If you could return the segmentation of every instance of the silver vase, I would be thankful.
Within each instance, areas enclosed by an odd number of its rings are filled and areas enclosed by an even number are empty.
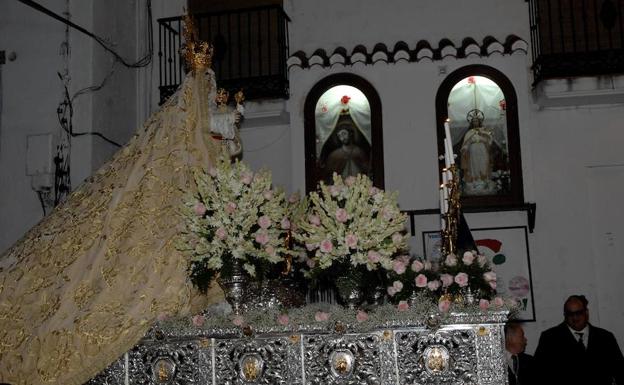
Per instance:
[[[346,307],[350,309],[356,309],[360,307],[364,300],[364,295],[360,287],[357,278],[347,276],[343,276],[336,279],[336,287],[341,304]]]
[[[218,276],[220,277],[216,280],[223,291],[226,300],[231,306],[234,314],[240,314],[243,308],[243,301],[246,295],[247,279],[237,258],[232,258],[232,273],[230,277],[226,277]]]

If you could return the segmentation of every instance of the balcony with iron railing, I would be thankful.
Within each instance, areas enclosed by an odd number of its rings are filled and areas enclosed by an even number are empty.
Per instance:
[[[288,26],[289,18],[279,5],[258,7],[211,13],[200,13],[194,15],[198,29],[200,39],[210,42],[214,46],[213,66],[219,86],[229,90],[231,94],[242,88],[248,101],[267,98],[288,98],[288,76],[286,62],[289,55],[288,36]],[[184,42],[181,33],[183,25],[182,16],[158,19],[159,29],[159,48],[158,52],[159,62],[160,102],[162,103],[175,92],[184,75],[184,62],[180,55],[180,48]]]
[[[624,0],[530,0],[529,5],[534,81],[534,85],[547,79],[610,75],[620,74],[624,73],[624,22],[622,14]]]

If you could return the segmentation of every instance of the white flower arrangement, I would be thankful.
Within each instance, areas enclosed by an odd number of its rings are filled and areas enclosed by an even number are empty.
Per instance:
[[[185,201],[183,215],[186,221],[187,230],[184,244],[191,255],[191,270],[196,270],[211,278],[217,272],[227,276],[229,264],[228,258],[234,258],[240,261],[243,268],[253,278],[256,274],[256,267],[262,263],[274,264],[280,262],[287,251],[284,239],[290,227],[285,196],[282,191],[272,189],[270,172],[263,170],[254,174],[245,163],[237,161],[230,163],[229,159],[221,159],[206,172],[196,173],[197,193]]]
[[[407,248],[406,237],[403,232],[407,216],[399,210],[395,193],[388,193],[373,186],[370,178],[360,174],[355,177],[349,177],[345,180],[334,172],[332,185],[320,184],[320,191],[309,193],[307,217],[297,223],[297,230],[294,234],[295,239],[303,244],[313,257],[307,262],[311,268],[324,270],[337,263],[346,264],[357,267],[364,265],[369,272],[379,269],[391,270],[393,266],[393,256]]]

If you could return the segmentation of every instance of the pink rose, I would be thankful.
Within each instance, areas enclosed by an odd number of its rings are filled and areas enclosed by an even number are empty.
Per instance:
[[[268,245],[265,249],[266,253],[271,256],[275,256],[276,255],[276,251],[274,247],[270,245]]]
[[[315,320],[318,322],[323,322],[328,320],[329,318],[329,313],[319,311],[315,313]]]
[[[310,215],[309,218],[309,222],[314,225],[317,226],[319,226],[321,222],[320,223],[320,218],[316,215]]]
[[[397,309],[400,311],[405,311],[409,309],[409,306],[407,302],[407,301],[402,300],[404,301],[400,301],[398,305],[397,304]]]
[[[445,264],[450,267],[456,266],[457,262],[457,258],[454,254],[450,254],[448,255],[447,255],[445,260]]]
[[[253,174],[251,173],[245,173],[241,175],[241,180],[244,184],[248,185],[252,182],[253,178]]]
[[[232,323],[235,325],[240,327],[241,326],[244,324],[244,320],[242,316],[237,315],[232,319]]]
[[[159,313],[157,316],[157,320],[160,321],[164,321],[169,318],[169,316],[168,314],[163,312],[164,313]]]
[[[415,283],[416,287],[423,288],[427,286],[428,282],[428,281],[427,277],[423,274],[418,274],[415,279]]]
[[[396,292],[400,292],[403,288],[403,283],[400,281],[394,281],[392,286],[395,290]]]
[[[454,277],[452,275],[448,274],[445,273],[440,276],[440,279],[442,283],[442,287],[447,287],[452,285],[454,281]]]
[[[267,200],[271,200],[273,197],[273,191],[271,190],[265,190],[263,193],[264,198]]]
[[[397,291],[396,290],[393,286],[391,286],[387,288],[387,292],[390,297],[391,295],[391,297],[395,295]]]
[[[364,322],[368,320],[368,315],[365,311],[359,310],[356,315],[356,320],[359,322]]]
[[[200,202],[197,202],[194,208],[195,214],[198,216],[202,216],[205,214],[207,210],[204,204]]]
[[[448,300],[443,300],[439,302],[438,307],[441,312],[445,313],[449,311],[451,304],[452,303]]]
[[[315,267],[315,260],[313,259],[307,259],[306,261],[306,265],[311,269]]]
[[[324,253],[328,253],[332,251],[333,249],[333,245],[331,241],[327,239],[326,239],[322,241],[320,245],[320,251]]]
[[[387,221],[393,220],[394,214],[391,208],[388,207],[384,207],[381,212],[383,218]]]
[[[394,262],[393,260],[393,269],[395,273],[399,275],[403,274],[406,270],[406,266],[403,262],[399,260],[395,260]]]
[[[348,214],[346,210],[342,208],[338,208],[336,211],[335,215],[338,222],[343,223],[345,223],[348,219]]]
[[[454,282],[458,284],[461,287],[466,287],[469,279],[467,274],[462,272],[460,273],[458,273],[454,278]]]
[[[345,184],[348,186],[353,186],[355,184],[356,180],[357,179],[353,176],[348,176],[345,180]]]
[[[369,195],[372,196],[373,196],[379,192],[379,189],[378,188],[373,186],[369,190]]]
[[[260,244],[263,245],[265,245],[269,240],[268,234],[265,232],[257,232],[255,237],[255,241]]]
[[[397,246],[401,244],[404,238],[400,233],[394,233],[392,236],[392,241],[395,246]]]
[[[210,167],[208,171],[209,175],[213,177],[213,178],[217,176],[218,172],[216,168],[214,167]]]
[[[346,246],[353,249],[356,248],[358,240],[358,238],[356,235],[352,234],[347,234],[345,238],[345,242]]]
[[[411,259],[409,255],[403,255],[396,257],[396,260],[401,261],[406,267],[408,266]]]
[[[329,186],[329,191],[331,196],[334,197],[338,196],[340,193],[340,188],[334,185],[330,185],[332,186]]]
[[[413,272],[419,272],[424,269],[424,267],[423,263],[417,260],[414,260],[411,265],[411,268]]]
[[[230,214],[234,213],[237,207],[236,203],[232,202],[228,202],[225,208],[226,213]]]
[[[289,203],[295,203],[299,201],[300,199],[299,194],[300,193],[296,192],[292,194],[291,194],[289,198],[288,199]]]
[[[312,251],[319,247],[317,246],[319,245],[315,244],[306,243],[305,245],[307,250],[310,251]]]
[[[471,265],[474,261],[475,257],[473,253],[469,251],[466,251],[463,255],[462,260],[465,265]]]
[[[284,217],[280,222],[281,229],[286,230],[290,229],[291,228],[291,224],[290,220],[286,217]]]
[[[504,306],[505,302],[503,298],[499,297],[495,297],[494,300],[494,305],[498,308],[500,308]]]
[[[478,264],[479,262],[480,267],[484,267],[485,266],[487,262],[487,258],[486,257],[482,255],[478,255],[477,258]]]
[[[205,318],[203,315],[199,314],[198,315],[194,315],[192,318],[192,322],[194,326],[200,327],[204,324],[205,320]]]
[[[277,318],[277,320],[280,325],[287,326],[289,322],[289,318],[287,314],[280,314]]]
[[[220,239],[220,240],[224,240],[225,239],[227,235],[226,231],[223,227],[219,227],[215,232],[216,237]]]
[[[369,262],[374,263],[376,263],[380,261],[381,255],[377,252],[373,250],[370,250],[368,253],[368,258]]]
[[[488,300],[484,299],[480,299],[479,302],[479,308],[484,311],[487,310],[490,304]]]
[[[271,225],[271,220],[268,216],[264,215],[260,217],[257,222],[259,226],[263,229],[266,229],[270,227]]]
[[[496,273],[492,271],[488,271],[483,274],[483,278],[488,282],[496,281],[497,277],[496,278]]]
[[[441,284],[440,281],[436,280],[432,280],[427,283],[427,286],[430,291],[434,291],[438,290]]]

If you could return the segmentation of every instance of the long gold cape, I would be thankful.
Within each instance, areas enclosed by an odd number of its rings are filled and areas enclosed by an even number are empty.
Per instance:
[[[184,194],[195,189],[191,170],[197,167],[207,168],[222,148],[208,135],[211,117],[207,99],[215,91],[214,72],[208,70],[187,77],[176,94],[146,122],[142,130],[106,164],[70,195],[68,200],[46,217],[0,257],[0,381],[16,385],[57,384],[71,385],[84,383],[136,344],[159,315],[186,316],[198,298],[187,279],[187,259],[175,248],[175,238],[182,224],[178,211]],[[221,296],[216,292],[206,298]]]

